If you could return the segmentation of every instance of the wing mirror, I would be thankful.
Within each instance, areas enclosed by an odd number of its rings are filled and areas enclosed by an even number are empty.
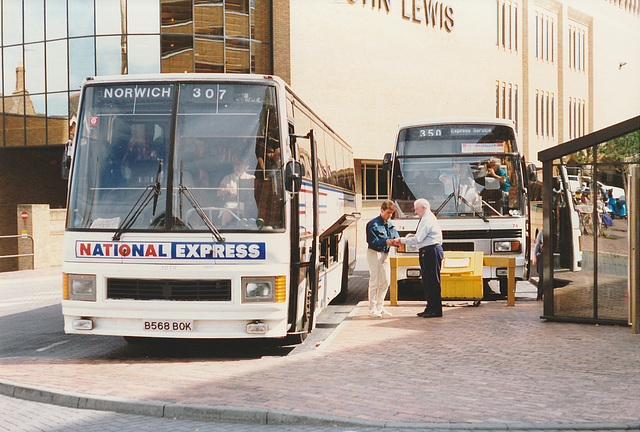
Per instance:
[[[297,193],[300,191],[302,183],[302,178],[304,174],[304,167],[300,162],[296,161],[289,161],[285,167],[285,187],[287,191],[293,193]]]

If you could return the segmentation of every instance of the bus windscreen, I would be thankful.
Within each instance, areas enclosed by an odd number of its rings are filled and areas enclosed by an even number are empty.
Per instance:
[[[412,202],[418,198],[426,198],[440,218],[456,218],[462,216],[482,218],[524,214],[524,198],[522,194],[521,166],[512,129],[502,125],[454,125],[421,126],[402,129],[399,133],[393,174],[392,197],[399,206],[399,211],[408,214],[412,213]]]

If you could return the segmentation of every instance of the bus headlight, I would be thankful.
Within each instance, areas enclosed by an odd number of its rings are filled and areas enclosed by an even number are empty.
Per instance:
[[[275,302],[275,277],[265,278],[251,278],[247,277],[242,279],[242,302]]]
[[[93,275],[68,274],[68,296],[69,300],[96,301],[96,276]]]
[[[520,241],[495,241],[493,244],[493,251],[497,253],[502,252],[521,252],[521,246]]]

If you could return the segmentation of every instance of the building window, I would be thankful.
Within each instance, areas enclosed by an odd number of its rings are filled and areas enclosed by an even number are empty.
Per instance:
[[[535,54],[537,59],[543,61],[553,63],[555,56],[554,18],[545,13],[540,12],[536,12],[536,24],[535,28],[536,34],[535,38],[536,42]]]
[[[518,52],[518,4],[516,1],[500,0],[496,0],[496,45],[500,48],[513,52]]]
[[[587,46],[586,30],[584,27],[577,25],[569,25],[568,34],[568,62],[569,68],[575,71],[582,72],[586,72],[586,62]]]
[[[573,98],[569,98],[569,138],[572,139],[580,137],[587,133],[586,120],[586,101],[583,99]]]
[[[496,81],[496,118],[510,119],[514,121],[516,132],[518,131],[518,87],[516,84]]]
[[[362,163],[361,168],[362,190],[362,196],[364,200],[377,200],[388,199],[390,179],[390,172],[382,168],[382,165],[378,163]]]
[[[540,90],[536,90],[535,100],[536,120],[536,134],[537,138],[552,139],[555,137],[555,97],[554,93]]]

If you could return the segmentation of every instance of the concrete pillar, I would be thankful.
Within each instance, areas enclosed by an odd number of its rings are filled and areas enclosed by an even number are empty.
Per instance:
[[[33,251],[31,249],[32,242],[27,238],[22,238],[18,239],[18,254],[28,254],[33,252],[33,267],[31,265],[32,259],[28,256],[19,258],[19,270],[27,270],[32,268],[41,268],[50,267],[50,216],[48,204],[17,204],[17,214],[18,234],[27,234],[33,238]]]

